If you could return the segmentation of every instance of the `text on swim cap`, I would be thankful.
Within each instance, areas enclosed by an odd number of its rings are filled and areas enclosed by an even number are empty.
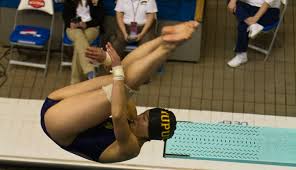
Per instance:
[[[161,111],[161,127],[163,127],[164,131],[161,132],[161,137],[164,138],[168,138],[170,133],[170,123],[169,114],[165,111]]]

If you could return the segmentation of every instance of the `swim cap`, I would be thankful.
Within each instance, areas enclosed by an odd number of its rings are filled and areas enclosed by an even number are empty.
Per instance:
[[[172,137],[176,128],[176,118],[174,114],[170,111],[165,109],[159,108],[154,108],[149,110],[149,128],[148,126],[149,132],[149,139],[152,140],[166,140]]]

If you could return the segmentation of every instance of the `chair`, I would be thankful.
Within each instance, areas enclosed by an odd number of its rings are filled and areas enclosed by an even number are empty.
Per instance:
[[[132,43],[128,43],[125,48],[124,51],[126,52],[130,52],[137,48],[138,46],[138,42],[130,42]]]
[[[10,51],[11,58],[9,61],[9,65],[19,65],[33,67],[40,68],[44,69],[44,75],[46,75],[48,69],[48,65],[50,56],[51,42],[53,29],[54,19],[54,5],[52,0],[35,1],[31,0],[21,0],[17,9],[14,21],[14,28],[10,36],[10,41],[11,53]],[[17,59],[13,59],[12,56],[13,51],[12,51],[15,47],[19,48],[42,49],[46,49],[46,57],[44,63],[38,63],[29,61],[25,61]],[[34,14],[40,13],[48,15],[51,17],[50,26],[49,28],[46,28],[39,26],[24,24],[26,25],[18,25],[18,17],[22,16],[24,16],[27,11],[30,12],[36,11]]]
[[[73,42],[70,40],[65,31],[63,31],[62,36],[61,54],[61,60],[60,69],[62,72],[62,68],[66,66],[67,67],[72,66],[72,62],[70,61],[66,61],[64,57],[64,49],[65,45],[67,47],[71,47],[73,46]],[[98,37],[92,42],[91,41],[91,46],[100,46],[101,42],[100,36],[96,36]]]
[[[266,49],[250,44],[247,46],[252,49],[262,53],[265,54],[265,58],[264,61],[268,61],[267,60],[270,54],[274,44],[279,30],[284,18],[285,13],[287,8],[288,2],[288,0],[281,0],[281,2],[283,6],[282,10],[281,8],[280,20],[277,22],[267,26],[265,26],[262,32],[264,33],[268,33],[272,31],[273,31],[273,36],[272,40],[267,49]]]

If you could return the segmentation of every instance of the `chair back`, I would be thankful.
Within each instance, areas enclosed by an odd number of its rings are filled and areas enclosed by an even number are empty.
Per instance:
[[[280,22],[279,20],[280,24],[281,24],[284,18],[285,13],[286,13],[288,2],[288,0],[281,0],[281,2],[283,6],[282,11],[281,9]]]
[[[53,0],[21,0],[17,9],[18,11],[25,10],[33,10],[42,11],[50,15],[53,15],[54,13],[54,5]]]
[[[263,32],[268,32],[275,29],[275,28],[278,29],[278,28],[281,24],[283,21],[285,13],[287,9],[288,0],[281,0],[282,6],[280,14],[280,17],[279,21],[267,26],[265,26]]]
[[[48,28],[50,31],[50,37],[51,37],[53,30],[54,18],[54,0],[20,0],[19,6],[18,7],[16,11],[14,22],[14,29],[15,29],[17,25],[30,25],[38,27]],[[40,20],[39,16],[43,17]],[[48,16],[46,18],[45,14],[46,15]],[[40,15],[43,14],[45,15]]]

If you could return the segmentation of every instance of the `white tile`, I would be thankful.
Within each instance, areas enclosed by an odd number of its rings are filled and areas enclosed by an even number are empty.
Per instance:
[[[200,122],[201,115],[201,111],[197,110],[189,110],[188,117],[189,121],[196,122]]]
[[[276,116],[272,115],[267,115],[263,118],[265,119],[265,126],[268,127],[276,127]]]
[[[15,106],[9,103],[0,103],[0,109],[1,107],[0,115],[0,119],[2,117],[6,117],[10,115],[13,111],[14,107]]]
[[[211,113],[211,123],[220,123],[222,121],[221,112],[213,112],[215,111],[209,113]]]
[[[230,112],[221,112],[221,121],[233,121],[233,117],[234,113]]]
[[[296,128],[296,117],[287,117],[286,119],[285,126],[288,128]],[[281,127],[280,123],[278,126]]]
[[[232,122],[233,117],[233,113],[229,112],[211,112],[211,122],[214,123],[230,122]]]
[[[211,121],[211,112],[207,111],[195,111],[197,112],[191,111],[190,114],[190,120],[194,122],[199,122],[210,123]]]
[[[10,103],[10,99],[8,98],[6,98],[0,97],[0,104],[7,103],[9,104]]]
[[[30,100],[28,99],[19,99],[17,103],[18,103],[18,106],[22,105],[26,105],[30,103]]]
[[[199,166],[198,162],[200,162],[196,160],[184,159],[170,158],[166,158],[162,157],[162,158],[155,160],[154,163],[155,165],[163,167],[176,168],[182,169],[182,168],[186,169],[184,168],[198,168]]]
[[[235,122],[240,122],[244,121],[244,114],[242,113],[233,113],[232,116],[232,121]]]
[[[244,123],[246,122],[249,124],[247,125],[254,126],[255,124],[254,114],[245,114],[247,113],[243,114],[243,122],[240,123]]]
[[[253,124],[256,126],[262,127],[266,127],[267,126],[266,123],[265,119],[265,115],[257,115],[254,119],[255,123]]]
[[[0,98],[1,99],[1,103],[6,103],[10,104],[11,103],[16,102],[16,99],[10,98]]]
[[[273,122],[274,127],[279,128],[296,128],[296,117],[279,116],[278,116],[275,116],[274,124]]]
[[[189,121],[189,112],[190,112],[189,110],[181,109],[170,109],[174,114],[175,112],[175,114],[177,121]]]
[[[276,116],[275,119],[275,126],[273,127],[278,128],[289,128],[289,125],[287,119],[288,121],[287,117],[283,116]]]

